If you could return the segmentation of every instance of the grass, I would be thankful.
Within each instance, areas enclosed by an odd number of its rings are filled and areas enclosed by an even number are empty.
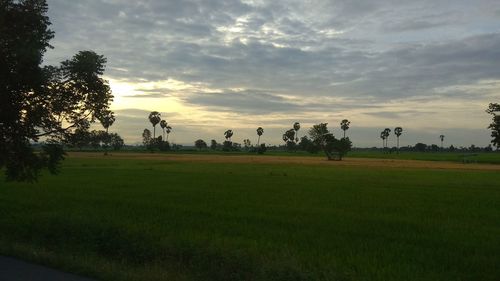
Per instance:
[[[323,166],[228,164],[217,164],[125,159],[116,160],[110,157],[101,159],[66,159],[61,176],[43,176],[38,185],[0,182],[0,253],[17,256],[104,280],[494,280],[500,280],[500,173],[493,171],[474,171]]]
[[[481,152],[475,153],[453,152],[401,152],[400,154],[394,153],[383,153],[380,151],[368,151],[355,151],[348,153],[349,157],[366,158],[394,159],[416,160],[433,161],[463,162],[464,155],[469,155],[469,160],[472,160],[478,163],[500,164],[500,152]]]

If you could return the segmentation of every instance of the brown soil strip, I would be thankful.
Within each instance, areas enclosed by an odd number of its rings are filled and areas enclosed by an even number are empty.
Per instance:
[[[70,152],[68,156],[76,158],[98,158],[121,159],[155,160],[184,162],[223,163],[270,164],[289,164],[312,165],[351,166],[355,166],[385,168],[411,168],[434,169],[476,170],[493,170],[500,171],[500,165],[488,164],[468,164],[440,161],[404,160],[394,159],[351,158],[340,161],[328,161],[324,158],[318,157],[296,156],[235,155],[214,155],[192,154],[172,154],[150,153],[111,153],[105,157],[102,153],[82,152]]]

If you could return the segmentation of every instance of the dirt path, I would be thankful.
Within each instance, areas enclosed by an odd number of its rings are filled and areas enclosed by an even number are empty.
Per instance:
[[[438,161],[405,160],[393,159],[352,158],[346,158],[342,161],[328,161],[324,158],[320,157],[294,156],[277,156],[255,155],[223,155],[185,154],[172,154],[150,153],[113,153],[104,157],[102,153],[80,152],[70,152],[68,157],[83,158],[101,158],[105,157],[113,159],[130,159],[153,160],[191,162],[218,163],[243,163],[266,164],[291,164],[314,165],[349,166],[400,168],[444,169],[473,170],[495,170],[500,171],[500,165],[486,164],[465,164],[452,162]]]

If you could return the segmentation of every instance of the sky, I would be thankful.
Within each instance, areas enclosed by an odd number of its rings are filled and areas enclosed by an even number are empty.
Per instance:
[[[492,118],[484,112],[489,102],[500,102],[500,0],[423,0],[419,1],[395,0],[341,0],[323,1],[231,0],[177,1],[153,0],[143,1],[113,0],[48,0],[50,18],[55,37],[50,43],[54,48],[46,53],[44,63],[55,65],[82,50],[92,50],[107,57],[106,77],[115,97],[112,107],[118,118],[109,131],[119,133],[128,144],[140,143],[142,131],[146,128],[153,129],[147,118],[150,111],[158,111],[173,128],[169,138],[174,143],[192,145],[196,139],[223,141],[226,129],[234,130],[233,141],[242,143],[246,137],[256,143],[256,127],[265,128],[261,141],[270,144],[282,144],[281,135],[296,122],[301,122],[300,136],[304,136],[312,125],[325,122],[337,137],[341,136],[340,121],[349,118],[352,127],[346,132],[355,147],[381,146],[380,130],[402,126],[401,146],[412,145],[419,142],[440,144],[439,135],[445,135],[444,146],[487,146],[491,138],[487,127]],[[388,145],[395,145],[395,136],[391,135]]]

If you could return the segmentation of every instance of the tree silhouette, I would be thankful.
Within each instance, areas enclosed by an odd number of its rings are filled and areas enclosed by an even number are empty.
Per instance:
[[[168,124],[165,120],[161,120],[160,123],[160,127],[161,127],[163,132],[162,137],[164,141],[165,139],[165,130],[168,125]]]
[[[386,147],[388,147],[388,139],[390,135],[391,129],[389,128],[385,128],[383,132],[384,132],[385,140],[386,144]]]
[[[100,116],[98,116],[98,118],[100,122],[105,129],[106,131],[105,135],[103,139],[104,147],[105,150],[104,155],[107,155],[107,149],[110,145],[111,141],[111,137],[109,134],[109,127],[114,123],[115,119],[114,113],[110,111],[106,112]]]
[[[293,128],[292,128],[288,130],[283,134],[282,138],[285,143],[288,150],[293,150],[295,147],[295,140],[296,130]]]
[[[199,139],[195,141],[195,147],[197,147],[200,151],[205,148],[207,148],[207,145],[205,141],[201,139]]]
[[[500,104],[496,103],[490,103],[488,108],[486,111],[487,113],[492,115],[492,122],[488,127],[488,129],[491,129],[491,137],[493,138],[491,141],[492,144],[497,147],[497,151],[500,147],[500,114],[496,114],[500,112]]]
[[[250,139],[244,139],[243,141],[244,147],[247,151],[251,146],[251,142]]]
[[[106,112],[106,113],[101,116],[98,117],[99,120],[103,127],[105,128],[107,134],[110,126],[112,126],[115,121],[116,120],[113,112],[109,111]]]
[[[172,128],[171,126],[167,124],[166,129],[167,138],[167,142],[168,142],[169,136],[170,132],[171,134]]]
[[[293,129],[295,132],[295,143],[298,143],[299,140],[298,135],[298,130],[300,130],[300,124],[299,122],[295,122],[293,125]]]
[[[335,159],[333,153],[336,152],[338,153],[338,160],[342,160],[343,156],[352,148],[352,144],[348,137],[339,140],[335,138],[331,132],[327,129],[327,123],[321,123],[313,126],[309,131],[309,135],[315,145],[322,149],[329,160]]]
[[[394,134],[396,135],[397,139],[397,148],[399,154],[399,138],[403,131],[402,127],[396,127],[394,130]]]
[[[443,150],[443,143],[445,136],[444,135],[440,135],[439,137],[441,142],[441,150]]]
[[[383,130],[380,134],[380,138],[381,138],[383,142],[383,147],[381,148],[385,148],[386,147],[385,142],[386,136],[386,132],[384,131]]]
[[[161,118],[161,114],[159,112],[155,111],[154,111],[149,114],[148,118],[153,127],[153,139],[155,139],[156,138],[155,133],[155,129],[157,124],[160,122]]]
[[[151,131],[145,128],[142,134],[143,141],[143,145],[148,149],[150,149],[152,144],[152,142]]]
[[[264,130],[262,127],[258,127],[256,131],[257,131],[258,139],[257,146],[259,146],[261,134],[262,136],[264,132]]]
[[[231,142],[231,138],[233,135],[233,131],[231,130],[226,130],[224,133],[224,135],[226,139],[223,144],[223,151],[230,151],[236,149],[233,147],[233,143]]]
[[[124,140],[116,133],[111,133],[109,136],[110,140],[110,143],[113,149],[114,150],[116,151],[121,149],[124,145]]]
[[[6,172],[5,180],[36,181],[41,169],[46,167],[52,173],[57,173],[60,161],[64,159],[61,143],[77,130],[82,131],[87,123],[93,123],[99,115],[108,110],[113,97],[107,81],[101,78],[105,68],[106,58],[91,51],[80,51],[70,59],[63,62],[58,66],[42,66],[43,55],[50,46],[49,42],[55,34],[49,29],[50,21],[47,15],[48,7],[45,0],[2,0],[0,6],[0,169]],[[31,143],[37,141],[43,136],[46,143],[41,153],[33,151]]]
[[[231,141],[231,137],[233,136],[233,132],[232,130],[228,130],[224,132],[224,135],[227,141]]]
[[[340,124],[341,128],[343,131],[343,136],[345,139],[346,135],[346,130],[348,130],[351,122],[346,119],[343,119]]]

